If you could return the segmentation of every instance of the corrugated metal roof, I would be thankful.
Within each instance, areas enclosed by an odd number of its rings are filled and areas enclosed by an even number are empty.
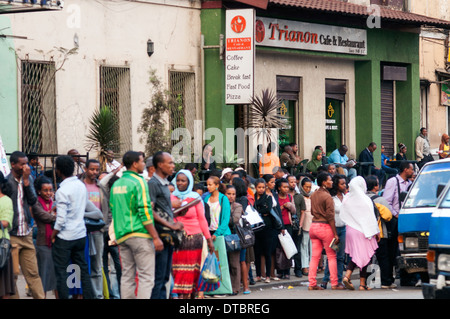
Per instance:
[[[308,10],[321,11],[331,13],[339,13],[357,17],[368,18],[371,14],[372,9],[369,11],[367,6],[361,5],[335,0],[268,0],[271,5],[302,8]],[[435,26],[443,28],[450,28],[450,21],[433,18],[417,14],[385,8],[379,5],[381,21],[389,21],[401,23],[408,23],[416,25],[424,25]]]

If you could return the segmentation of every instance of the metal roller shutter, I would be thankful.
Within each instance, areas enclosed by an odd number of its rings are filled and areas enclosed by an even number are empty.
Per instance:
[[[393,81],[382,81],[381,84],[381,142],[385,147],[385,154],[391,157],[394,153],[395,149],[394,144],[394,102]]]

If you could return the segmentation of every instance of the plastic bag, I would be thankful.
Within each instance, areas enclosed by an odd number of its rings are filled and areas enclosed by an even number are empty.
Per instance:
[[[298,251],[290,235],[286,230],[284,234],[284,236],[282,233],[278,234],[278,237],[281,245],[288,259],[292,258],[294,255],[298,253]]]
[[[198,285],[198,290],[205,292],[212,291],[217,289],[220,287],[221,271],[220,273],[219,261],[214,253],[209,253],[204,262],[204,264],[200,274]]]

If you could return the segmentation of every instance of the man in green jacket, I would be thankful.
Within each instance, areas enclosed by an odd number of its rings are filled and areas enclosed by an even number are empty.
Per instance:
[[[155,262],[155,252],[163,250],[163,244],[154,226],[154,219],[148,190],[148,186],[144,179],[140,176],[145,168],[144,158],[140,152],[129,151],[123,155],[123,163],[128,170],[123,173],[122,177],[113,184],[111,191],[110,203],[116,240],[120,247],[120,253],[122,264],[121,295],[123,299],[148,299],[152,291],[154,284]],[[136,297],[135,293],[136,285],[135,278],[137,272],[140,286]]]

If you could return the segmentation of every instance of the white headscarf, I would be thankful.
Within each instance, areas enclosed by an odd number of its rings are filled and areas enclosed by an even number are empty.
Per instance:
[[[357,176],[350,181],[349,186],[349,192],[345,197],[341,206],[340,215],[341,219],[349,226],[363,233],[366,238],[370,238],[379,233],[379,227],[374,212],[374,207],[371,199],[366,194],[367,186],[363,177]]]

